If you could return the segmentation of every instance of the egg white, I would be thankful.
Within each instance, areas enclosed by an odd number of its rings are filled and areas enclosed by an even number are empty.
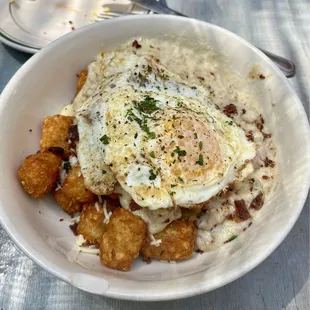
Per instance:
[[[234,122],[215,107],[209,100],[210,92],[202,86],[188,84],[177,75],[167,70],[151,57],[137,54],[131,46],[120,50],[104,54],[88,68],[96,73],[90,73],[90,77],[94,77],[91,91],[83,90],[88,95],[84,99],[78,98],[75,104],[75,114],[81,139],[77,149],[78,155],[84,178],[91,188],[98,188],[98,192],[103,191],[107,181],[110,189],[117,181],[136,203],[151,210],[176,206],[189,207],[208,200],[236,179],[240,180],[248,175],[250,161],[256,154],[254,145],[247,140],[243,131]],[[149,112],[143,111],[136,106],[151,101],[156,110]],[[108,143],[103,142],[103,137],[108,138]]]

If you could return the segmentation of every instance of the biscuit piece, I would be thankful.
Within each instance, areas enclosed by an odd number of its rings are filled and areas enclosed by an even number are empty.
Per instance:
[[[83,87],[85,83],[87,78],[88,72],[87,70],[82,70],[78,75],[78,80],[76,90],[76,95],[78,94]]]
[[[56,201],[63,209],[66,212],[70,215],[71,215],[77,212],[80,212],[82,208],[82,204],[76,200],[69,198],[61,189],[56,191],[53,194]]]
[[[147,225],[141,218],[122,208],[117,208],[113,213],[107,226],[107,231],[103,234],[100,246],[100,257],[101,263],[111,268],[125,271],[129,270],[133,261],[138,255],[146,235]]]
[[[81,203],[89,203],[95,201],[96,197],[95,195],[86,188],[84,184],[84,180],[83,176],[81,172],[80,166],[76,165],[69,171],[65,179],[64,180],[62,188],[62,192],[68,197]]]
[[[106,225],[104,222],[105,217],[102,205],[97,202],[96,203],[88,204],[83,205],[83,208],[77,228],[77,233],[82,234],[85,240],[87,240],[87,244],[92,245],[99,245],[101,241],[102,236],[106,229]]]
[[[181,220],[177,220],[168,225],[163,231],[154,235],[154,237],[158,243],[152,245],[152,241],[149,236],[146,238],[141,250],[142,256],[146,259],[153,258],[161,260],[173,261],[182,260],[186,259],[192,256],[194,249],[195,242],[197,230],[195,226],[192,222]]]
[[[56,185],[59,174],[59,168],[61,164],[61,159],[60,157],[49,152],[45,152],[43,153],[39,153],[28,156],[20,167],[18,171],[18,177],[25,191],[33,197],[37,198],[41,198],[52,190]]]
[[[68,141],[69,139],[69,128],[73,122],[73,118],[69,116],[55,115],[54,116],[46,117],[43,123],[42,130],[42,135],[41,139],[40,144],[41,151],[49,151],[53,152],[53,150],[58,150],[58,152],[63,149],[62,155],[63,159],[68,159],[71,153],[70,149],[71,147]]]

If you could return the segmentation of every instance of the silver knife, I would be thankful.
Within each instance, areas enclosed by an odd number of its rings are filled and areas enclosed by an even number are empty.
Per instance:
[[[130,1],[140,6],[159,14],[171,15],[189,17],[171,9],[166,6],[155,0],[132,0]],[[289,78],[294,76],[296,72],[296,68],[294,63],[291,61],[279,56],[258,48],[275,63],[284,74],[285,76]]]

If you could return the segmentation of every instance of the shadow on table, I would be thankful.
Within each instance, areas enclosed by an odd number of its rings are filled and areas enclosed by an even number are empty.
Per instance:
[[[8,46],[3,44],[3,46],[6,52],[8,53],[16,60],[21,64],[24,64],[30,57],[31,59],[32,54],[31,54],[16,50]]]
[[[137,310],[148,309],[152,310],[197,309],[260,309],[282,309],[291,303],[297,305],[298,301],[295,300],[296,295],[302,290],[309,276],[309,210],[308,203],[306,203],[304,210],[290,233],[286,239],[271,256],[270,256],[261,264],[249,273],[241,278],[219,289],[203,295],[174,301],[158,302],[154,303],[150,302],[135,302],[116,300],[93,295],[82,291],[81,305],[92,303],[92,309],[133,309]],[[303,298],[305,303],[308,298]]]

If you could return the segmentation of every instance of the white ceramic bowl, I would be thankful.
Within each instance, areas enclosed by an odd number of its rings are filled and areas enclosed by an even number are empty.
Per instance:
[[[230,282],[245,274],[265,259],[284,239],[296,221],[302,209],[309,187],[310,156],[309,129],[307,119],[301,103],[288,81],[269,59],[251,45],[232,33],[210,24],[184,18],[163,16],[136,16],[115,19],[91,25],[73,32],[52,43],[29,60],[16,74],[9,83],[1,96],[0,113],[0,131],[2,146],[0,157],[1,182],[0,187],[0,215],[2,224],[16,244],[33,260],[55,276],[83,290],[111,297],[136,300],[161,300],[181,298],[207,292]],[[253,63],[259,65],[262,71],[271,75],[262,82],[253,85],[259,95],[268,126],[272,131],[278,150],[278,158],[279,184],[276,192],[264,206],[258,219],[242,237],[214,252],[195,256],[190,260],[175,264],[155,262],[149,265],[138,261],[134,263],[133,270],[127,273],[111,270],[99,264],[98,257],[81,258],[81,265],[68,260],[63,253],[67,253],[74,243],[74,237],[68,228],[68,223],[58,221],[65,216],[52,199],[34,200],[24,193],[17,179],[17,170],[25,156],[38,150],[41,124],[45,116],[56,114],[62,106],[71,101],[75,92],[76,74],[90,63],[102,48],[112,48],[134,36],[160,37],[164,35],[170,37],[178,38],[194,43],[204,41],[217,50],[224,52],[235,70],[246,78]]]

